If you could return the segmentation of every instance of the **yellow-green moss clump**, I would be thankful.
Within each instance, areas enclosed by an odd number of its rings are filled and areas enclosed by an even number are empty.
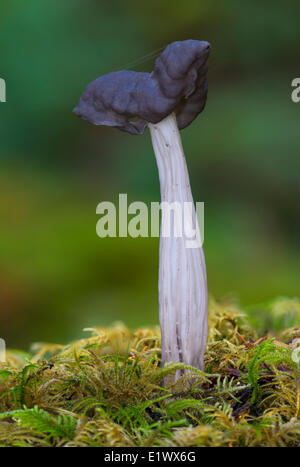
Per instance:
[[[35,345],[31,355],[11,351],[7,353],[7,363],[0,363],[0,446],[145,446],[300,446],[300,368],[291,356],[300,335],[300,329],[295,327],[273,336],[258,336],[236,306],[210,302],[209,340],[206,355],[206,373],[176,362],[160,368],[160,328],[129,330],[120,323],[110,328],[89,329],[90,336],[66,346],[42,344]],[[294,300],[280,300],[263,310],[268,319],[282,319],[290,313],[300,317],[300,303]],[[184,376],[175,384],[171,381],[176,369],[187,368]],[[167,387],[162,384],[168,380]]]

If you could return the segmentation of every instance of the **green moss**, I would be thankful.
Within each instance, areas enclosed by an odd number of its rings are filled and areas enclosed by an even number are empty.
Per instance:
[[[300,370],[292,358],[292,352],[300,333],[298,328],[287,329],[275,336],[259,337],[238,308],[228,303],[221,304],[211,300],[210,305],[209,336],[205,372],[175,362],[160,368],[160,337],[159,328],[131,330],[119,323],[110,328],[88,329],[91,336],[64,346],[49,344],[34,344],[31,355],[11,351],[7,352],[7,363],[0,363],[0,446],[236,446],[298,446],[300,438]],[[286,310],[290,302],[280,301],[268,310],[271,316],[278,317],[278,309]],[[175,383],[173,377],[179,368],[186,369],[183,377]],[[293,301],[293,307],[300,309],[299,302]]]

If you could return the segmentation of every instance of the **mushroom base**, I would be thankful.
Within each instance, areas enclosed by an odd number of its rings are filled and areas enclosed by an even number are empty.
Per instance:
[[[161,196],[162,202],[167,202],[166,208],[162,204],[162,214],[160,238],[159,275],[159,312],[162,340],[162,363],[179,361],[203,370],[203,361],[207,338],[208,297],[205,259],[202,246],[188,248],[187,245],[190,240],[185,233],[186,222],[191,223],[199,229],[193,201],[187,167],[175,114],[172,114],[157,124],[148,124],[150,131],[159,173]],[[189,203],[192,207],[190,219],[184,218],[184,227],[182,224],[182,235],[178,235],[174,221],[170,228],[170,212],[171,202],[181,206],[181,213],[185,212],[184,203]],[[182,375],[182,370],[176,372],[176,380]],[[165,235],[168,231],[171,235]]]

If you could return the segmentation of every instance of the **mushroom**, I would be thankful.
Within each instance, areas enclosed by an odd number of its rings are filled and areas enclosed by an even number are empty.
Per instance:
[[[159,173],[162,206],[162,215],[160,237],[159,272],[159,312],[162,340],[162,363],[179,361],[202,370],[207,338],[207,319],[208,309],[207,284],[205,260],[201,242],[191,249],[187,245],[188,233],[180,235],[176,231],[180,223],[173,226],[168,235],[164,235],[170,220],[170,213],[166,203],[174,203],[183,208],[187,202],[192,208],[183,223],[190,233],[193,224],[199,231],[190,185],[189,177],[179,131],[189,125],[205,107],[207,93],[207,60],[211,46],[207,41],[187,40],[170,43],[157,60],[152,73],[143,73],[126,70],[107,74],[90,83],[82,95],[74,112],[78,116],[94,124],[111,126],[135,135],[143,133],[147,126],[150,131]],[[182,376],[182,370],[177,370],[175,380]]]

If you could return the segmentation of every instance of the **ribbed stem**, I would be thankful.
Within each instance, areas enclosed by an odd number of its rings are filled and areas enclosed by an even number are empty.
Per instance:
[[[203,369],[203,361],[207,338],[207,285],[205,259],[201,244],[195,248],[187,248],[187,241],[191,239],[186,236],[183,224],[190,221],[185,215],[182,225],[182,235],[176,236],[175,225],[171,223],[170,235],[164,237],[163,233],[168,231],[169,214],[168,209],[162,208],[162,216],[160,238],[159,281],[159,311],[162,339],[162,362],[179,361]],[[187,167],[175,115],[172,114],[157,124],[149,124],[151,136],[159,173],[161,196],[162,202],[173,203],[180,203],[182,213],[184,213],[184,202],[192,203],[192,223],[197,223]],[[176,379],[181,376],[181,372],[177,372]]]

